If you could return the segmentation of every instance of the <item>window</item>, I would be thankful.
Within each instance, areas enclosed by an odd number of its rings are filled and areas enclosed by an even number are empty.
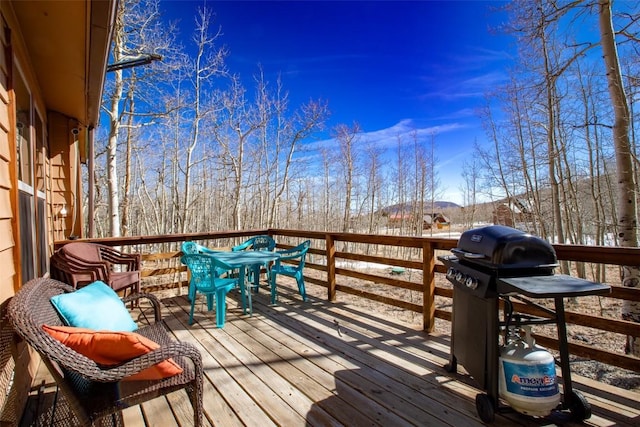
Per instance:
[[[46,218],[46,136],[44,122],[34,107],[31,93],[16,62],[13,69],[16,116],[16,138],[19,203],[19,222],[21,253],[21,266],[22,280],[26,282],[31,279],[44,274],[48,271],[48,256]]]
[[[35,166],[36,164],[35,177],[36,209],[36,236],[38,251],[38,275],[42,276],[49,271],[49,257],[47,237],[46,197],[47,187],[46,189],[48,164],[47,147],[47,136],[43,121],[36,109],[35,120]]]

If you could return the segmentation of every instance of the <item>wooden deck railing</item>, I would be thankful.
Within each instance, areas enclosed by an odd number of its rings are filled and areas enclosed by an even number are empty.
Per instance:
[[[210,247],[230,247],[245,240],[250,235],[269,234],[275,237],[279,247],[293,246],[303,239],[311,239],[312,244],[306,264],[309,274],[305,274],[305,281],[326,287],[328,300],[334,301],[339,292],[374,302],[421,314],[423,330],[432,331],[436,318],[451,321],[450,303],[436,304],[436,298],[447,300],[452,297],[452,289],[444,277],[445,267],[436,260],[438,255],[445,254],[456,245],[457,239],[347,233],[332,233],[296,230],[271,229],[259,230],[97,239],[87,240],[125,248],[144,255],[143,288],[150,291],[185,286],[186,268],[179,263],[180,243],[187,240],[193,240]],[[615,266],[637,265],[640,258],[640,249],[567,245],[554,245],[559,260],[613,268],[606,280],[612,287],[612,293],[604,298],[610,298],[617,303],[624,301],[640,302],[640,289],[622,287]],[[640,324],[602,315],[581,312],[569,306],[566,313],[567,323],[591,328],[606,333],[640,336]],[[574,342],[569,343],[570,354],[634,371],[640,371],[640,359],[625,354]],[[558,349],[557,337],[552,334],[536,334],[537,342],[549,348]],[[514,309],[520,312],[535,315],[544,315],[537,308],[514,302]],[[371,292],[366,284],[374,284],[390,291]],[[392,296],[404,289],[411,296],[410,300]],[[414,275],[399,274],[407,271],[416,272],[421,281],[410,280]],[[55,242],[57,247],[67,242]]]

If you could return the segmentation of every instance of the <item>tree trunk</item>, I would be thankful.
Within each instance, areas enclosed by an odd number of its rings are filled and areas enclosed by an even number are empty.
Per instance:
[[[611,0],[599,0],[599,19],[600,33],[609,91],[614,114],[613,137],[616,157],[618,188],[618,234],[620,247],[637,247],[637,225],[636,198],[630,138],[629,137],[629,111],[620,68],[611,13]],[[640,285],[640,269],[635,266],[623,266],[622,271],[622,286],[636,288]],[[624,301],[622,309],[622,318],[629,321],[640,322],[640,302]],[[637,357],[640,357],[640,341],[638,337],[628,336],[625,351]]]
[[[106,163],[108,187],[108,200],[110,232],[111,237],[120,237],[119,197],[119,187],[117,169],[117,153],[118,135],[120,127],[119,106],[122,96],[124,84],[122,73],[122,69],[115,72],[115,88],[111,96],[110,102],[109,119],[109,132]],[[114,61],[117,62],[122,58],[124,48],[123,43],[124,21],[124,6],[120,5],[118,12],[114,32]]]
[[[354,122],[352,128],[345,125],[337,125],[334,131],[336,139],[338,143],[339,147],[337,162],[341,169],[344,180],[345,197],[344,204],[342,232],[349,232],[351,220],[351,206],[352,194],[354,187],[357,151],[356,145],[358,137],[361,131],[359,124]]]
[[[135,85],[132,83],[129,88],[127,97],[129,101],[129,112],[127,120],[127,127],[125,167],[123,195],[121,231],[123,236],[126,236],[130,234],[130,212],[131,198],[130,191],[131,187],[132,161],[132,153],[133,137],[132,133],[133,127],[133,117],[135,109],[134,89]]]

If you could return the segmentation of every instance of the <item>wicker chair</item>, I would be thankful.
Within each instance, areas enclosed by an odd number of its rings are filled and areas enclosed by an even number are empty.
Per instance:
[[[101,280],[117,291],[124,290],[129,290],[135,293],[140,293],[140,281],[141,259],[140,254],[127,254],[105,245],[83,242],[73,242],[65,245],[53,254],[51,258],[51,274],[53,278],[70,284],[77,288],[91,283],[97,280]],[[120,266],[116,270],[114,266]]]
[[[203,421],[202,408],[203,370],[200,352],[192,344],[171,339],[161,319],[160,303],[155,296],[147,294],[135,294],[124,298],[123,302],[146,298],[153,305],[155,322],[149,325],[141,326],[136,332],[158,343],[161,348],[114,367],[105,367],[74,351],[49,335],[42,329],[42,325],[60,326],[64,324],[50,301],[51,296],[75,291],[73,287],[50,278],[38,278],[27,283],[10,301],[8,310],[13,327],[17,334],[28,342],[40,355],[69,404],[80,425],[93,425],[101,423],[108,416],[112,416],[114,425],[123,425],[121,410],[181,389],[186,389],[194,411],[194,426],[201,426]],[[127,381],[123,379],[170,357],[183,368],[183,373],[161,380]]]

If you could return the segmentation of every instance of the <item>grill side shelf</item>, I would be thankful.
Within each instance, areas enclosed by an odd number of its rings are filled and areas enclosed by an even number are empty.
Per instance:
[[[550,276],[538,276],[498,278],[496,287],[499,294],[520,294],[532,298],[574,297],[592,295],[605,295],[611,293],[611,286],[604,284],[590,281],[565,275],[552,275]]]

